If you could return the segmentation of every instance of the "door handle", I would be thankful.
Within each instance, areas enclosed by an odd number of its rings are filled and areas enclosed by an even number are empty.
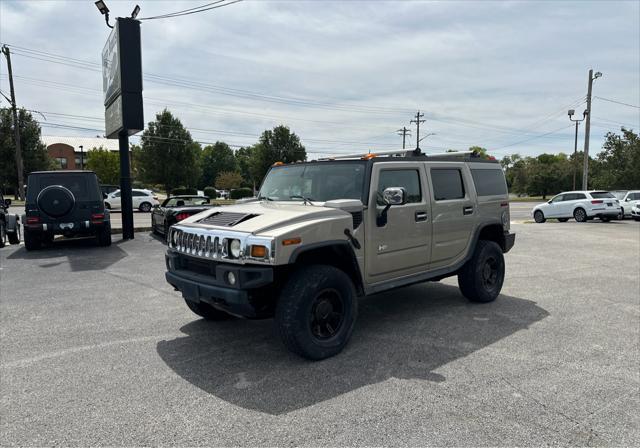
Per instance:
[[[471,215],[473,212],[473,207],[471,206],[467,206],[463,208],[463,215]]]
[[[426,221],[428,216],[426,211],[416,211],[415,214],[415,221],[417,222]]]

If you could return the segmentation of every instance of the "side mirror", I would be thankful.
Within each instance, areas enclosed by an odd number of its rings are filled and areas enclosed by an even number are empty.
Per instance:
[[[4,202],[5,207],[7,207],[8,208],[11,204],[12,203],[11,199],[5,199]]]
[[[387,206],[402,205],[406,204],[407,200],[406,195],[406,190],[401,187],[389,187],[384,190],[383,195],[383,200]]]
[[[625,202],[630,202],[631,200],[630,196],[629,198],[628,196],[625,200]]]

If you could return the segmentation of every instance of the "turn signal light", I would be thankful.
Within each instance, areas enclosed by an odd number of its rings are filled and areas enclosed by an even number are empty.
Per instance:
[[[105,216],[103,213],[97,213],[91,215],[91,221],[94,223],[98,223],[103,221]]]
[[[180,213],[176,215],[176,217],[177,221],[181,221],[191,216],[189,213]]]
[[[251,248],[251,257],[256,258],[266,258],[267,254],[267,250],[265,246],[257,245],[253,245]]]
[[[300,244],[301,243],[301,239],[300,237],[296,237],[294,238],[285,239],[282,241],[282,245],[284,246]]]
[[[376,157],[376,154],[370,153],[361,157],[361,160],[370,160]]]
[[[40,220],[39,217],[27,217],[27,224],[38,224]]]

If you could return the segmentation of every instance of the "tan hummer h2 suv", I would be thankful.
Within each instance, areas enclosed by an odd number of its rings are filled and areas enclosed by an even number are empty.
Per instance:
[[[188,307],[196,314],[208,320],[221,320],[231,315],[249,318],[273,317],[282,340],[288,349],[306,358],[318,360],[338,354],[348,342],[356,320],[359,297],[426,281],[436,281],[456,274],[462,294],[474,302],[491,302],[500,294],[505,274],[504,254],[514,245],[515,235],[510,232],[508,192],[501,166],[496,161],[483,159],[472,153],[450,153],[432,156],[406,152],[344,156],[302,163],[274,165],[264,179],[258,197],[199,213],[172,226],[167,236],[166,279],[184,298]]]

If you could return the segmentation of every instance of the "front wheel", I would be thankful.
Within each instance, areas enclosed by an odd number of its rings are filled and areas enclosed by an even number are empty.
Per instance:
[[[477,244],[476,248],[472,257],[463,267],[458,274],[458,281],[459,287],[463,295],[468,299],[475,302],[492,302],[499,294],[503,284],[505,272],[505,264],[502,250],[498,244],[492,241],[480,240]]]
[[[576,208],[578,209],[575,209],[573,214],[574,218],[577,222],[583,223],[587,221],[587,215],[584,209],[580,208]]]
[[[290,351],[310,360],[321,360],[335,355],[342,351],[348,342],[352,333],[357,315],[357,299],[354,286],[348,275],[338,268],[327,265],[310,265],[301,268],[294,272],[282,290],[276,307],[275,320],[278,331],[284,344]]]
[[[536,210],[534,214],[534,219],[536,223],[543,223],[547,220],[546,219],[543,212],[539,210]]]

